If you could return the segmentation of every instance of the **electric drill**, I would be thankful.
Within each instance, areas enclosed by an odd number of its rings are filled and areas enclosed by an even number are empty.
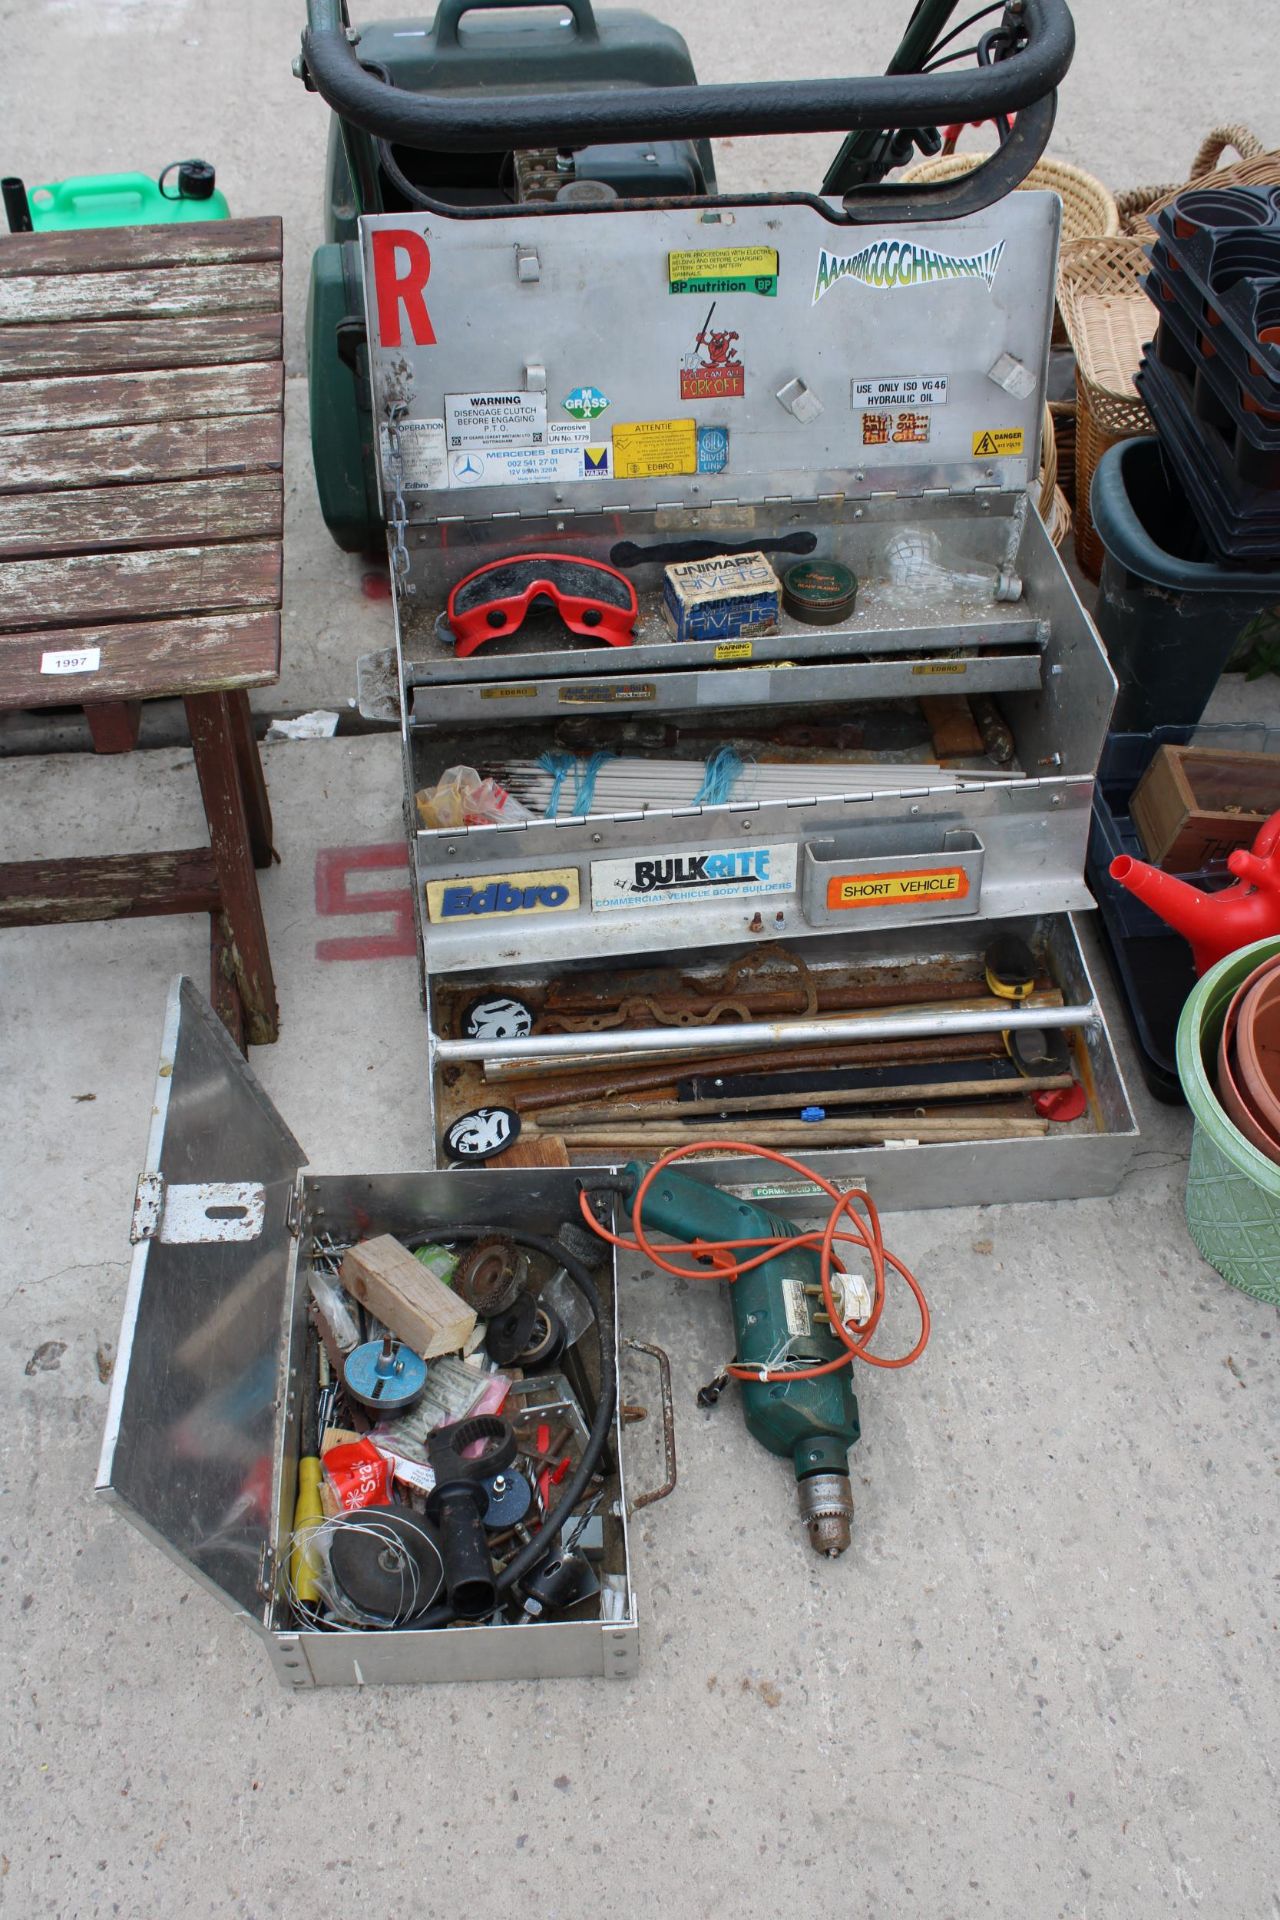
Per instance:
[[[801,1510],[814,1549],[832,1559],[848,1548],[853,1507],[847,1454],[860,1432],[858,1409],[848,1365],[818,1378],[789,1382],[741,1381],[744,1414],[749,1431],[768,1451],[793,1461]],[[738,1364],[776,1371],[788,1366],[811,1367],[831,1361],[847,1351],[826,1323],[818,1253],[806,1248],[792,1248],[741,1275],[730,1287]],[[795,1225],[703,1182],[667,1169],[647,1190],[643,1205],[644,1229],[690,1243],[794,1236]],[[647,1167],[631,1162],[624,1171],[629,1211]]]

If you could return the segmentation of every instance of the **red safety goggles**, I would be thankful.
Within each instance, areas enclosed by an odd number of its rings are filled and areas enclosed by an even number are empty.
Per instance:
[[[533,604],[545,597],[572,634],[616,646],[630,646],[639,605],[633,585],[624,575],[608,565],[580,556],[533,554],[492,561],[456,583],[449,596],[446,617],[455,641],[456,657],[467,657],[489,640],[509,635],[519,629]]]

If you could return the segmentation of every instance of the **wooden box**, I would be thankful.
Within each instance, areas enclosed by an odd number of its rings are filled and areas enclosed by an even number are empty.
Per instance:
[[[1232,849],[1251,846],[1261,825],[1280,807],[1280,755],[1165,745],[1159,749],[1131,797],[1130,812],[1149,861],[1167,871],[1187,874],[1224,863]]]

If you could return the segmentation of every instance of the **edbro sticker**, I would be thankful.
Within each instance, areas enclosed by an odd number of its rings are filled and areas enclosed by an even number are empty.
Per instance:
[[[717,303],[713,300],[701,328],[695,336],[692,350],[682,357],[679,376],[682,400],[741,397],[745,390],[745,369],[737,347],[740,336],[737,330],[711,327]]]
[[[1004,240],[975,255],[956,255],[925,247],[907,238],[894,237],[877,241],[852,255],[839,256],[820,250],[812,301],[815,305],[836,282],[849,279],[869,288],[884,289],[934,284],[935,282],[979,279],[990,292],[1005,248]]]
[[[426,891],[428,918],[434,923],[461,922],[576,910],[579,905],[579,880],[576,868],[474,876],[466,879],[427,882]]]
[[[594,910],[616,910],[792,892],[796,884],[797,848],[792,844],[676,853],[593,862],[591,869],[591,903]]]

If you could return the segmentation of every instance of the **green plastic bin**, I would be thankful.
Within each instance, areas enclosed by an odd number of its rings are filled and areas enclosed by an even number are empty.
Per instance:
[[[37,185],[27,190],[33,229],[40,232],[228,219],[230,212],[225,196],[216,187],[208,197],[200,198],[161,193],[157,181],[144,173],[120,173],[78,177]]]
[[[1201,978],[1186,1001],[1177,1030],[1176,1054],[1179,1077],[1195,1121],[1186,1196],[1186,1216],[1192,1238],[1207,1261],[1231,1284],[1271,1305],[1280,1305],[1280,1167],[1254,1148],[1227,1118],[1216,1097],[1214,1082],[1217,1049],[1227,1009],[1235,990],[1263,962],[1280,952],[1280,938],[1273,937],[1253,943],[1226,957]]]

